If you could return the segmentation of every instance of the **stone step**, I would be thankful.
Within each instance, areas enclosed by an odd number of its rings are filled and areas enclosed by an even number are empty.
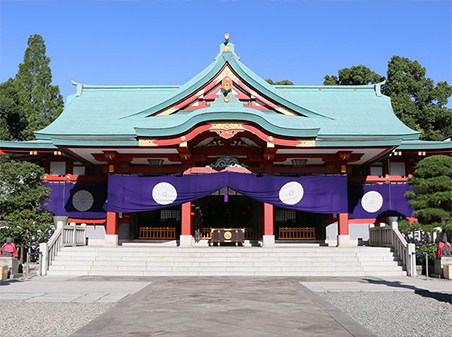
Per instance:
[[[202,247],[198,248],[160,247],[64,247],[48,270],[50,275],[105,275],[128,276],[240,276],[382,276],[395,276],[406,275],[388,248],[366,247],[343,248],[317,247],[301,248],[297,247],[271,248],[249,247]]]
[[[307,248],[289,248],[279,247],[273,248],[251,247],[194,247],[190,248],[172,247],[148,247],[144,248],[126,247],[121,246],[115,247],[101,247],[86,246],[82,247],[62,247],[63,252],[104,252],[121,252],[121,254],[129,252],[134,254],[146,252],[164,252],[168,253],[189,252],[195,253],[202,252],[216,252],[220,251],[232,253],[237,252],[255,252],[260,253],[269,252],[267,253],[281,252],[298,253],[307,252],[311,253],[314,252],[318,253],[321,252],[330,253],[349,252],[367,254],[372,254],[375,252],[391,252],[390,248],[382,247],[355,247],[349,248],[329,247]]]
[[[344,263],[338,263],[335,261],[290,261],[284,262],[272,260],[261,260],[231,261],[225,259],[215,261],[193,260],[156,261],[117,261],[114,263],[109,262],[111,261],[96,260],[94,265],[100,265],[111,266],[109,265],[126,266],[132,265],[135,266],[157,266],[161,265],[186,266],[200,266],[204,267],[213,266],[241,266],[245,267],[262,266],[319,266],[326,267],[335,266],[339,264],[346,265],[362,265],[358,260],[340,261]],[[76,264],[85,265],[88,263],[77,263]],[[64,264],[66,263],[59,262],[53,264]]]

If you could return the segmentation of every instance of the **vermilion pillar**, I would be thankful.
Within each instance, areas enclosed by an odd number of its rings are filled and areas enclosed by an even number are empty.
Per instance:
[[[338,238],[337,242],[339,247],[349,247],[351,246],[351,242],[349,232],[349,214],[347,213],[339,213],[338,216]]]
[[[192,221],[191,202],[189,202],[181,205],[181,230],[180,241],[179,243],[181,247],[191,247],[192,245]]]
[[[117,218],[117,214],[114,212],[107,212],[106,225],[106,234],[111,235],[117,235],[117,225],[118,223]]]
[[[118,226],[117,213],[113,212],[107,212],[106,223],[106,228],[105,245],[110,246],[114,246],[118,245]]]
[[[266,247],[274,247],[275,243],[274,228],[273,205],[265,203],[263,205],[263,246]]]
[[[347,213],[339,213],[338,226],[338,234],[341,235],[349,235],[349,214]]]
[[[273,210],[273,205],[265,203],[264,204],[264,231],[263,235],[274,235],[274,229]]]
[[[192,230],[191,217],[192,219],[191,212],[191,203],[189,202],[181,205],[181,235],[192,235],[191,228]]]

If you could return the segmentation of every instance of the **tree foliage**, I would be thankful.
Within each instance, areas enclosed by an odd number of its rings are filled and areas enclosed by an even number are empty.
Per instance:
[[[382,86],[382,92],[391,98],[392,106],[396,115],[404,124],[413,129],[421,132],[421,139],[428,140],[442,140],[452,135],[452,110],[446,107],[449,98],[452,94],[452,88],[446,81],[440,82],[435,85],[433,80],[426,77],[426,69],[417,62],[400,56],[393,56],[388,63],[386,84]],[[357,85],[381,82],[384,78],[366,67],[362,65],[338,70],[338,76],[325,76],[324,85]]]
[[[273,85],[293,85],[293,82],[289,80],[283,80],[275,82],[274,83],[272,79],[266,79],[265,81],[270,84]]]
[[[27,122],[20,103],[18,92],[18,86],[15,80],[10,78],[5,82],[0,84],[0,140],[22,140],[22,130],[27,126]]]
[[[338,71],[338,77],[334,75],[331,76],[327,75],[324,78],[324,85],[365,85],[377,83],[384,81],[384,77],[372,71],[368,67],[361,65],[358,66],[353,66],[350,68],[344,68]]]
[[[426,69],[420,65],[417,61],[412,61],[407,58],[397,56],[393,56],[388,64],[387,79],[387,83],[383,88],[383,93],[391,97],[394,111],[398,118],[407,125],[412,128],[422,132],[421,139],[432,140],[440,140],[444,139],[452,134],[452,109],[447,108],[448,99],[452,94],[452,88],[446,81],[440,82],[435,86],[433,80],[426,77]]]
[[[1,222],[0,231],[0,241],[4,242],[5,237],[11,236],[16,244],[27,243],[31,237],[37,238],[41,236],[45,236],[47,231],[50,227],[50,222],[52,218],[52,214],[42,208],[48,198],[51,190],[41,185],[40,177],[44,174],[44,169],[32,163],[28,162],[9,161],[3,158],[0,161],[0,218]]]
[[[438,155],[425,158],[419,162],[412,176],[408,179],[414,190],[406,193],[405,196],[410,202],[410,206],[414,208],[413,216],[418,219],[418,224],[412,224],[411,230],[420,229],[426,232],[433,232],[435,227],[440,227],[446,230],[452,230],[452,224],[451,210],[452,202],[452,157],[444,155]]]
[[[46,56],[46,48],[43,38],[39,35],[32,35],[28,40],[28,46],[24,55],[24,61],[19,66],[19,70],[16,76],[16,80],[18,84],[18,90],[21,105],[26,116],[28,123],[23,132],[25,140],[34,139],[33,131],[42,129],[51,123],[55,118],[59,116],[63,109],[63,100],[58,86],[51,85],[52,79],[51,69],[49,68],[50,58]]]

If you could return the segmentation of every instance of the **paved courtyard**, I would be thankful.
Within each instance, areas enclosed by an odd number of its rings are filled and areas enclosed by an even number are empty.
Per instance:
[[[153,278],[137,277],[36,277],[23,281],[4,282],[0,283],[0,306],[5,311],[0,324],[0,331],[13,331],[16,336],[244,336],[382,336],[389,335],[406,336],[413,335],[410,327],[401,325],[397,334],[392,334],[394,327],[389,326],[387,331],[375,325],[379,316],[364,311],[369,310],[380,313],[385,317],[404,318],[390,312],[392,306],[400,312],[396,302],[391,306],[391,297],[400,302],[417,300],[426,302],[425,308],[432,304],[437,325],[446,325],[426,335],[439,336],[451,326],[451,321],[443,321],[452,318],[452,282],[448,280],[429,280],[405,277],[385,280],[370,278],[224,277],[158,277]],[[353,318],[354,312],[348,309],[358,306],[367,295],[372,297],[363,302],[371,308],[361,308],[363,315]],[[414,335],[423,336],[425,332],[418,329],[419,333]],[[413,315],[408,304],[407,315]]]

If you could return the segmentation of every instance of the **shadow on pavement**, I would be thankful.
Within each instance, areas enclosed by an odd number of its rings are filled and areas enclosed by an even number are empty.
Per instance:
[[[448,303],[452,303],[452,288],[450,293],[435,292],[431,292],[428,290],[422,289],[412,285],[403,284],[402,282],[398,281],[389,281],[370,279],[362,279],[370,284],[374,284],[385,285],[391,287],[409,289],[413,290],[415,294],[425,297],[432,298],[438,301]]]

